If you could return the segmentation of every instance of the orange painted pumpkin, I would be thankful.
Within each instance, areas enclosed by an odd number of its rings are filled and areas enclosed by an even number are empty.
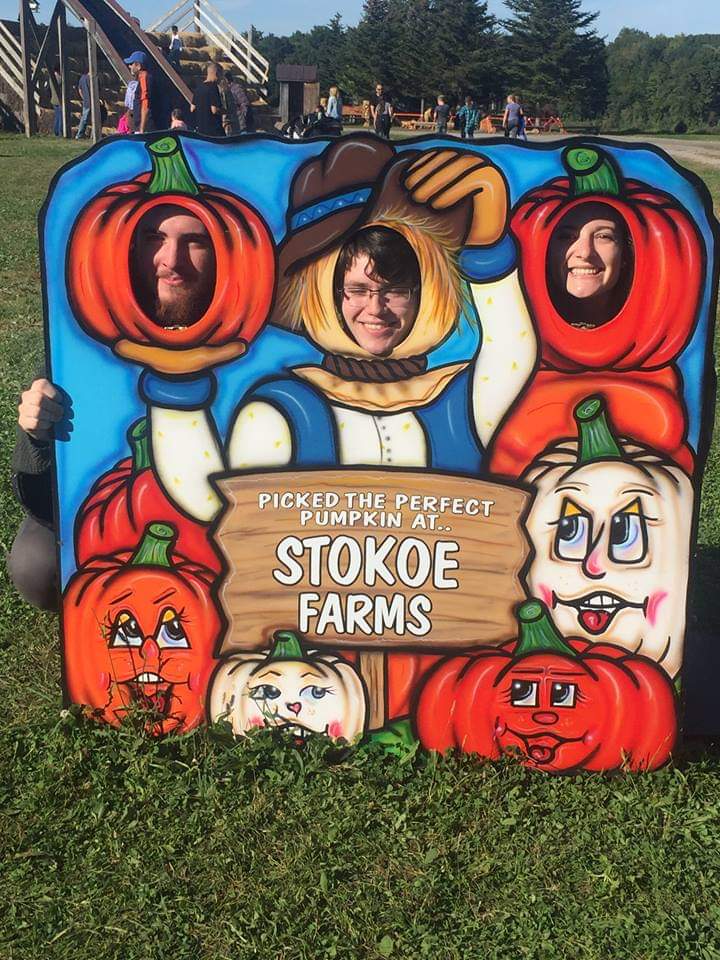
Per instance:
[[[611,770],[627,765],[632,770],[654,770],[668,760],[676,739],[677,727],[674,691],[668,677],[654,662],[610,644],[593,644],[577,639],[564,640],[554,627],[544,604],[532,599],[519,608],[520,639],[498,648],[485,648],[468,657],[452,657],[443,661],[429,676],[419,696],[415,720],[419,740],[425,748],[442,752],[455,748],[493,760],[510,751],[519,754],[526,765],[551,773]]]
[[[68,292],[73,311],[82,327],[91,336],[111,346],[121,340],[173,349],[223,345],[235,340],[251,341],[267,319],[273,299],[275,280],[275,252],[269,229],[256,211],[234,195],[219,188],[196,184],[177,138],[166,136],[147,145],[152,161],[152,172],[106,188],[85,207],[74,225],[70,240],[67,272]],[[204,316],[184,329],[162,327],[144,311],[133,290],[130,253],[135,232],[142,217],[156,207],[170,204],[199,219],[208,231],[214,251],[217,278],[214,294]]]
[[[92,560],[74,575],[63,597],[64,647],[64,668],[67,691],[70,701],[91,707],[97,718],[119,727],[132,706],[147,710],[146,732],[157,735],[190,730],[203,721],[209,679],[215,664],[213,653],[220,630],[220,620],[211,596],[212,572],[172,553],[177,531],[168,524],[150,523],[134,555],[127,552]]]

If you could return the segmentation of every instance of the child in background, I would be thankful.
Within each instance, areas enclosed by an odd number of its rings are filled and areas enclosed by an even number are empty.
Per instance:
[[[443,134],[447,133],[447,127],[450,114],[450,107],[446,102],[443,95],[437,97],[437,105],[434,111],[434,117],[436,125],[436,133]]]
[[[117,129],[117,134],[128,134],[132,133],[130,122],[130,115],[129,111],[126,111],[121,114],[118,120]]]
[[[187,130],[188,128],[186,123],[183,119],[182,112],[179,108],[174,108],[171,113],[171,122],[170,129],[177,130]]]

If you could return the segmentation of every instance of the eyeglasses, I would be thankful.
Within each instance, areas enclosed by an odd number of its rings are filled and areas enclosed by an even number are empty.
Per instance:
[[[403,286],[383,286],[375,288],[370,288],[365,286],[345,285],[341,289],[349,303],[355,306],[364,306],[369,302],[370,298],[376,295],[390,306],[402,306],[407,304],[417,290],[417,287]]]

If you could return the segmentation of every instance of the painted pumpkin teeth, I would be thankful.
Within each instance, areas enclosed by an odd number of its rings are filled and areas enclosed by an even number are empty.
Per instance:
[[[162,682],[163,678],[157,674],[153,672],[143,672],[135,677],[135,682],[140,683],[155,683]]]

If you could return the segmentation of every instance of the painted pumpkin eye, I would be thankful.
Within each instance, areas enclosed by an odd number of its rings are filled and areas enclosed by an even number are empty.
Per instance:
[[[111,631],[110,647],[140,647],[143,642],[143,635],[139,624],[132,614],[128,611],[121,611],[115,618]]]
[[[308,685],[300,690],[300,697],[305,700],[321,700],[328,694],[332,692],[330,689],[312,685]]]
[[[555,707],[568,707],[570,708],[575,706],[577,691],[577,685],[573,684],[554,682],[551,689],[551,705]]]
[[[529,706],[533,707],[537,706],[538,700],[538,689],[539,685],[537,681],[528,681],[514,680],[511,685],[510,698],[513,706]]]
[[[581,511],[575,504],[566,499],[562,509],[562,514],[556,525],[555,552],[560,559],[573,560],[584,560],[587,554],[591,531],[591,520],[589,516]]]
[[[161,615],[161,623],[157,633],[156,641],[159,648],[171,648],[182,649],[189,648],[190,644],[178,614],[174,609],[170,608]]]
[[[619,563],[637,563],[643,560],[647,553],[648,540],[646,519],[641,510],[639,500],[635,501],[623,510],[613,515],[611,522],[609,552],[610,559]]]
[[[250,690],[250,697],[254,700],[258,701],[278,699],[281,695],[281,690],[272,684],[260,684]]]

